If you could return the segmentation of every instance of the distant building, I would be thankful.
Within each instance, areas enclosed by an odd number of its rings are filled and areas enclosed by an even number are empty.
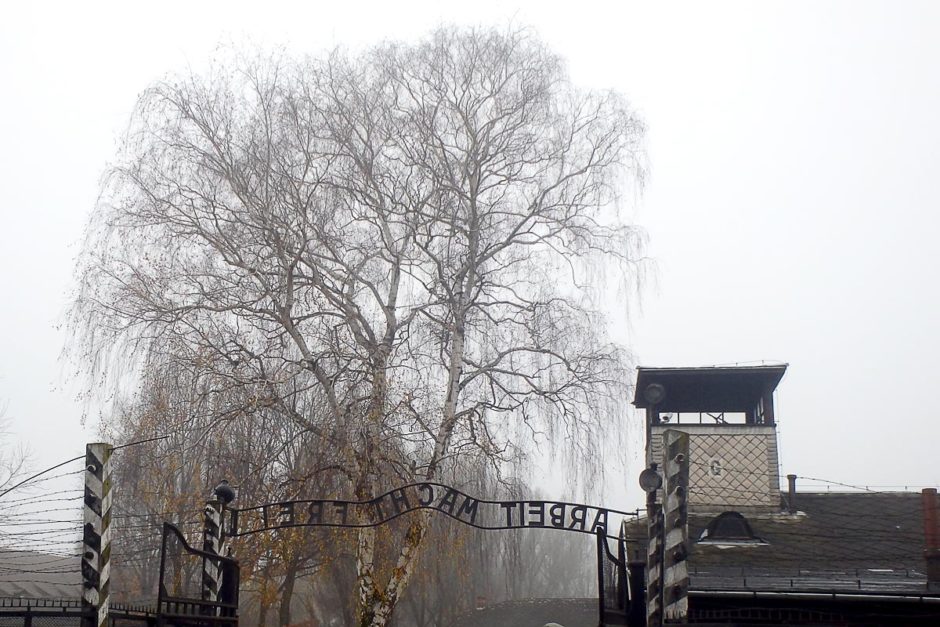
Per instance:
[[[689,434],[688,553],[690,622],[747,624],[880,625],[940,625],[940,551],[938,547],[936,491],[887,493],[805,492],[798,490],[797,477],[791,475],[782,494],[779,470],[774,392],[785,373],[786,365],[722,368],[639,368],[634,405],[645,411],[647,464],[657,463],[662,457],[663,432],[672,428]],[[646,520],[627,528],[634,562],[646,556]],[[853,453],[833,448],[840,456]]]
[[[491,607],[478,609],[467,613],[457,619],[453,627],[519,627],[526,626],[539,627],[553,623],[569,627],[596,627],[598,623],[597,601],[593,599],[526,599],[501,602]]]
[[[24,550],[15,550],[3,547],[0,551],[0,605],[4,604],[3,599],[79,600],[81,596],[81,561],[78,555],[63,555]]]

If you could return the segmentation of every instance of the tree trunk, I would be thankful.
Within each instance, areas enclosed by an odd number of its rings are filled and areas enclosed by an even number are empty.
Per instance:
[[[284,627],[290,624],[291,620],[291,602],[294,590],[298,568],[297,562],[291,562],[287,567],[284,580],[281,589],[281,596],[279,610],[279,626]]]
[[[368,627],[372,625],[373,611],[372,611],[374,600],[376,596],[376,586],[374,580],[374,560],[375,540],[376,532],[374,527],[359,529],[358,536],[356,562],[358,589],[357,619],[359,627]]]
[[[269,606],[266,600],[262,598],[259,604],[258,623],[258,627],[265,627],[267,621],[266,617],[268,612]]]
[[[262,572],[262,576],[260,589],[259,600],[258,627],[266,627],[267,621],[267,615],[270,607],[269,596],[269,586],[271,586],[271,561],[269,556]]]
[[[374,377],[372,387],[370,405],[366,418],[364,450],[359,463],[359,484],[356,490],[357,500],[362,501],[374,498],[376,489],[374,478],[372,474],[374,461],[374,450],[380,426],[384,416],[388,387],[386,371],[390,349],[383,345],[377,349],[373,366]],[[376,537],[376,529],[372,527],[360,528],[358,535],[356,560],[358,587],[357,621],[360,627],[367,627],[374,624],[374,611],[379,593],[375,578],[374,558]]]
[[[419,553],[419,548],[426,534],[431,511],[423,510],[417,519],[410,525],[396,565],[382,596],[376,600],[372,609],[372,618],[371,627],[384,627],[389,624],[395,607],[401,594],[411,578]]]
[[[411,578],[420,550],[419,550],[428,528],[430,512],[426,510],[410,525],[396,564],[383,595],[375,601],[371,612],[372,618],[371,627],[385,627],[390,620],[396,604]],[[456,421],[456,410],[459,392],[459,386],[464,360],[465,343],[464,312],[461,307],[453,332],[449,370],[448,390],[444,408],[444,418],[437,439],[432,459],[428,469],[427,480],[434,480],[437,470],[437,465],[446,452]]]

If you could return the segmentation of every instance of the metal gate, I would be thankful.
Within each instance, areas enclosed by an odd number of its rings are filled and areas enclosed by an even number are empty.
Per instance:
[[[619,535],[615,542],[616,555],[610,550],[607,533],[598,531],[596,535],[597,541],[597,559],[599,626],[627,625],[631,627],[645,626],[645,587],[644,583],[645,573],[642,563],[628,563],[626,555],[626,543],[624,530],[622,526]]]
[[[156,623],[157,627],[206,627],[222,625],[237,625],[239,569],[237,560],[191,547],[180,530],[170,523],[163,523]],[[221,583],[217,599],[207,597],[203,580],[207,561],[220,571]],[[167,579],[168,569],[172,576],[171,580]]]

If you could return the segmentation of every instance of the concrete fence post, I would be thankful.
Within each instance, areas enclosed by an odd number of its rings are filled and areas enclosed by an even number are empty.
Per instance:
[[[203,545],[203,551],[218,556],[223,554],[222,537],[222,519],[224,506],[220,500],[211,500],[206,503],[204,512]],[[203,558],[202,599],[214,603],[218,603],[221,580],[221,561],[213,558]]]
[[[81,571],[83,583],[82,604],[85,614],[83,619],[84,627],[107,627],[110,595],[111,511],[112,506],[111,457],[114,448],[108,443],[91,443],[86,446],[86,465],[85,469],[83,543]]]
[[[661,505],[655,502],[655,491],[647,504],[648,522],[648,541],[647,566],[646,599],[647,627],[661,627],[663,620],[662,604],[663,572],[662,568],[663,524],[662,509]]]
[[[688,553],[688,503],[690,452],[689,434],[671,429],[663,432],[664,476],[663,533],[663,612],[664,622],[685,622],[688,616],[688,599],[689,579],[687,559]]]

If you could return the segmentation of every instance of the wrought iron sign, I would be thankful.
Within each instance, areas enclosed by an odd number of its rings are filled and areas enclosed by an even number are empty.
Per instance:
[[[611,514],[634,517],[637,513],[559,501],[531,500],[495,501],[475,498],[447,485],[428,482],[407,485],[393,490],[367,501],[321,500],[298,500],[272,503],[246,508],[230,508],[225,533],[232,538],[270,530],[297,527],[371,527],[384,524],[409,512],[425,509],[437,511],[468,525],[483,529],[547,528],[594,534],[599,531],[608,536],[608,522]]]

